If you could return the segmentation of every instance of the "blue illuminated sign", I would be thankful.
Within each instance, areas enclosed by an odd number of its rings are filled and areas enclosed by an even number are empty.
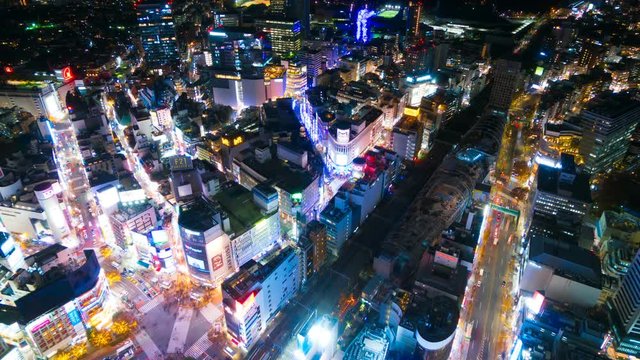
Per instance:
[[[72,325],[73,327],[81,322],[81,317],[79,311],[76,309],[75,309],[70,312],[68,312],[69,319]]]
[[[356,35],[356,40],[364,43],[368,42],[369,38],[369,29],[368,20],[376,13],[373,11],[365,8],[358,11],[357,19],[356,26],[357,24]]]

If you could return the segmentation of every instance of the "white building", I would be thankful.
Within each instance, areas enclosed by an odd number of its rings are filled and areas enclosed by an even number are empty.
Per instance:
[[[330,128],[329,135],[327,142],[328,159],[332,165],[338,168],[346,168],[351,165],[352,161],[363,153],[368,149],[374,146],[382,134],[382,124],[383,114],[380,110],[370,106],[364,106],[357,115],[352,118],[350,122],[339,122]]]
[[[602,291],[601,269],[599,258],[588,250],[573,245],[539,237],[531,238],[528,250],[528,259],[524,267],[520,284],[521,293],[531,295],[537,291],[545,294],[545,297],[560,302],[567,303],[585,308],[591,307],[597,304]]]
[[[248,349],[254,344],[260,334],[266,329],[269,322],[277,313],[299,290],[301,283],[301,262],[299,256],[292,247],[287,247],[271,254],[260,262],[251,262],[242,267],[238,273],[228,279],[222,284],[224,309],[228,335],[243,348]]]

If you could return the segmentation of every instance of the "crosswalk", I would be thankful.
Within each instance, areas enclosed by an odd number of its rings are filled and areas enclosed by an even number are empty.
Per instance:
[[[158,295],[140,307],[139,310],[141,313],[146,314],[164,301],[164,297],[162,295]]]
[[[161,359],[162,353],[153,340],[151,339],[146,331],[141,328],[135,336],[136,341],[145,353],[149,359]]]
[[[206,356],[205,351],[210,348],[213,344],[208,337],[206,332],[202,337],[191,346],[185,353],[185,357],[192,357],[198,359],[204,354]]]

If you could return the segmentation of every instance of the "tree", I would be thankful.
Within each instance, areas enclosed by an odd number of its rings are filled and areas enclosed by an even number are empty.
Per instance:
[[[111,328],[111,330],[114,334],[119,336],[128,335],[137,327],[137,322],[135,321],[131,321],[131,322],[123,320],[119,320],[114,322]]]
[[[108,281],[109,285],[111,285],[117,282],[121,281],[121,276],[119,273],[112,271],[106,273],[106,277]]]
[[[110,258],[113,254],[113,250],[112,248],[108,246],[105,246],[100,249],[100,254],[106,259]]]
[[[90,332],[89,333],[89,342],[94,346],[99,348],[102,347],[109,345],[111,343],[112,337],[110,333],[106,331],[102,330],[94,330]]]
[[[79,359],[86,355],[88,351],[87,348],[87,344],[83,342],[72,347],[68,352],[72,357],[74,359]]]
[[[519,161],[514,162],[513,169],[513,173],[516,177],[521,178],[523,178],[529,175],[530,171],[529,165],[528,165],[527,161],[521,160],[517,160]]]

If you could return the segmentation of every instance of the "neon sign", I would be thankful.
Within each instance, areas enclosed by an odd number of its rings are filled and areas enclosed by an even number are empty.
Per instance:
[[[357,19],[356,26],[357,24],[356,33],[356,40],[360,41],[364,43],[368,42],[369,31],[368,20],[376,13],[373,11],[365,8],[358,11]]]
[[[67,66],[62,69],[62,77],[65,82],[73,80],[74,77],[72,72],[71,67]]]

